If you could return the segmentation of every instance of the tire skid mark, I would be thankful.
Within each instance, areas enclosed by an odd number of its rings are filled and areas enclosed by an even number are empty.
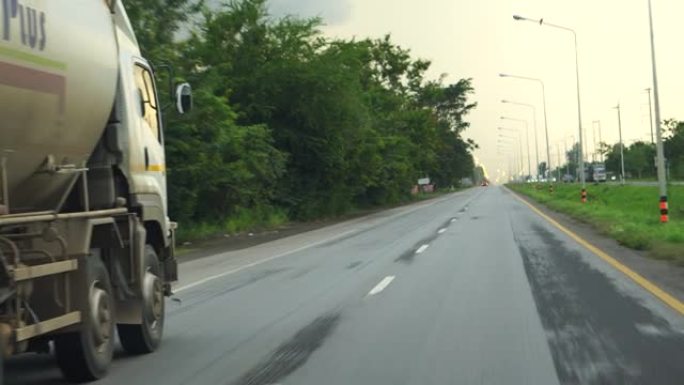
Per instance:
[[[288,376],[304,365],[308,360],[323,344],[327,338],[331,335],[338,325],[341,317],[341,313],[331,313],[318,318],[300,330],[289,340],[276,349],[270,356],[247,372],[236,381],[229,385],[270,385],[279,383]]]

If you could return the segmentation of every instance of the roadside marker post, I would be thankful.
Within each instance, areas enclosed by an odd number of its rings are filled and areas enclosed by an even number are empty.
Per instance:
[[[586,188],[583,188],[581,191],[581,199],[582,203],[586,203],[587,201],[587,192]]]
[[[669,215],[668,200],[666,196],[662,196],[660,199],[660,211],[661,215],[660,219],[661,223],[668,223],[669,219]]]

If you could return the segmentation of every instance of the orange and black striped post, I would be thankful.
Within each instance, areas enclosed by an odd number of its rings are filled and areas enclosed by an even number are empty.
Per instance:
[[[586,189],[582,189],[581,192],[581,199],[582,203],[586,203],[587,201],[587,191]]]
[[[661,215],[660,219],[661,223],[668,223],[669,219],[669,215],[668,200],[666,196],[662,196],[660,199],[660,211]]]

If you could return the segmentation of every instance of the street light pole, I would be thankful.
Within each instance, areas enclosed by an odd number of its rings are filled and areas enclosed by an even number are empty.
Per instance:
[[[513,177],[514,173],[513,168],[513,162],[511,153],[507,151],[508,150],[501,147],[498,147],[498,154],[504,156],[506,156],[508,161],[508,169],[509,181],[513,181]]]
[[[508,150],[512,152],[508,153],[510,154],[512,161],[512,167],[513,171],[512,175],[519,176],[521,173],[520,168],[519,157],[517,151],[514,149],[511,150],[509,146]],[[502,145],[514,146],[514,143],[508,142],[498,142]]]
[[[579,165],[580,151],[578,147],[578,150],[573,152],[575,156],[576,168],[575,170],[576,178],[579,178]],[[579,147],[578,141],[577,143],[574,135],[571,135],[572,142],[573,148],[574,149],[576,145]]]
[[[539,162],[538,139],[538,132],[536,122],[536,108],[533,104],[523,103],[512,101],[506,100],[502,100],[502,103],[515,105],[527,107],[532,109],[533,113],[533,126],[535,141],[535,149],[536,165],[535,169],[536,169],[535,179],[539,179]],[[529,153],[529,137],[528,139],[528,155]],[[531,174],[531,169],[530,172]]]
[[[652,88],[648,88],[644,91],[647,91],[648,95],[649,103],[649,121],[650,125],[651,141],[652,145],[655,145],[654,132],[653,121],[652,102],[651,98],[651,94]]]
[[[598,138],[599,150],[602,143],[601,122],[600,120],[597,120],[593,122],[596,123],[598,127]],[[599,151],[599,161],[602,163],[604,163],[604,158],[603,154]]]
[[[499,134],[499,138],[506,139],[517,140],[519,146],[520,162],[520,168],[521,172],[524,172],[524,168],[523,163],[524,155],[522,143],[521,136],[520,132],[518,130],[518,136],[516,137],[507,136],[502,134]],[[499,130],[509,130],[504,128],[503,128],[499,128]],[[528,154],[528,163],[529,161],[529,152]],[[511,131],[513,131],[512,128]]]
[[[506,74],[499,74],[500,77],[506,77],[537,82],[541,85],[542,93],[543,106],[544,118],[544,122],[546,142],[547,164],[547,168],[551,161],[550,154],[549,137],[547,117],[546,99],[545,88],[544,82],[541,79],[523,76]]]
[[[583,150],[582,114],[581,107],[581,99],[579,70],[578,47],[577,34],[573,29],[566,27],[546,22],[542,19],[536,20],[514,15],[513,18],[517,21],[528,21],[537,23],[541,26],[546,26],[567,31],[572,33],[574,38],[575,50],[576,78],[577,97],[578,117],[578,122],[580,146],[580,152],[584,151]],[[580,154],[579,169],[580,167],[580,179],[582,187],[582,200],[585,201],[586,193],[586,180],[584,170],[584,156]]]
[[[528,123],[526,120],[520,119],[509,118],[505,117],[501,117],[501,120],[509,120],[524,123],[526,135],[527,149],[528,176],[529,175],[531,175],[531,160],[529,136],[528,127]],[[506,128],[499,128],[500,130]]]
[[[656,136],[657,168],[658,180],[660,195],[661,223],[667,223],[669,219],[668,214],[668,204],[666,180],[665,160],[662,136],[660,109],[659,94],[655,48],[655,43],[651,0],[648,0],[651,49],[653,84],[653,91],[655,114]]]
[[[622,137],[621,116],[621,108],[619,103],[615,108],[617,110],[618,122],[619,136],[620,146],[621,168],[621,182],[624,186],[625,182],[625,178],[624,157],[624,145]]]

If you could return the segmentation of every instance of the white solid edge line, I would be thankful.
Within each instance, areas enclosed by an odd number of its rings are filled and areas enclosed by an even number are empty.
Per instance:
[[[174,293],[178,293],[198,286],[217,279],[230,275],[255,266],[280,258],[326,243],[358,231],[356,228],[333,237],[329,238],[280,254],[239,267],[235,269],[229,270],[222,273],[207,277],[187,285],[173,289]]]
[[[422,253],[429,248],[429,245],[427,244],[425,244],[416,250],[416,254],[420,254]]]
[[[448,230],[445,228],[443,228],[439,230],[438,233],[438,234],[442,234],[446,232]]]
[[[387,276],[372,289],[368,294],[368,296],[372,296],[378,294],[388,287],[395,278],[395,276]]]
[[[200,280],[178,288],[174,288],[173,291],[177,293],[193,288],[216,279],[224,277],[261,264],[289,255],[337,239],[343,237],[359,230],[360,229],[354,229],[336,236],[308,245],[262,260],[231,270],[219,274],[204,278]],[[431,202],[423,206],[418,206],[407,211],[395,214],[388,218],[389,219],[397,216],[411,213],[425,207],[428,207],[446,200],[453,198],[454,196],[461,195],[465,192],[463,191],[452,194],[450,194],[446,197]]]

